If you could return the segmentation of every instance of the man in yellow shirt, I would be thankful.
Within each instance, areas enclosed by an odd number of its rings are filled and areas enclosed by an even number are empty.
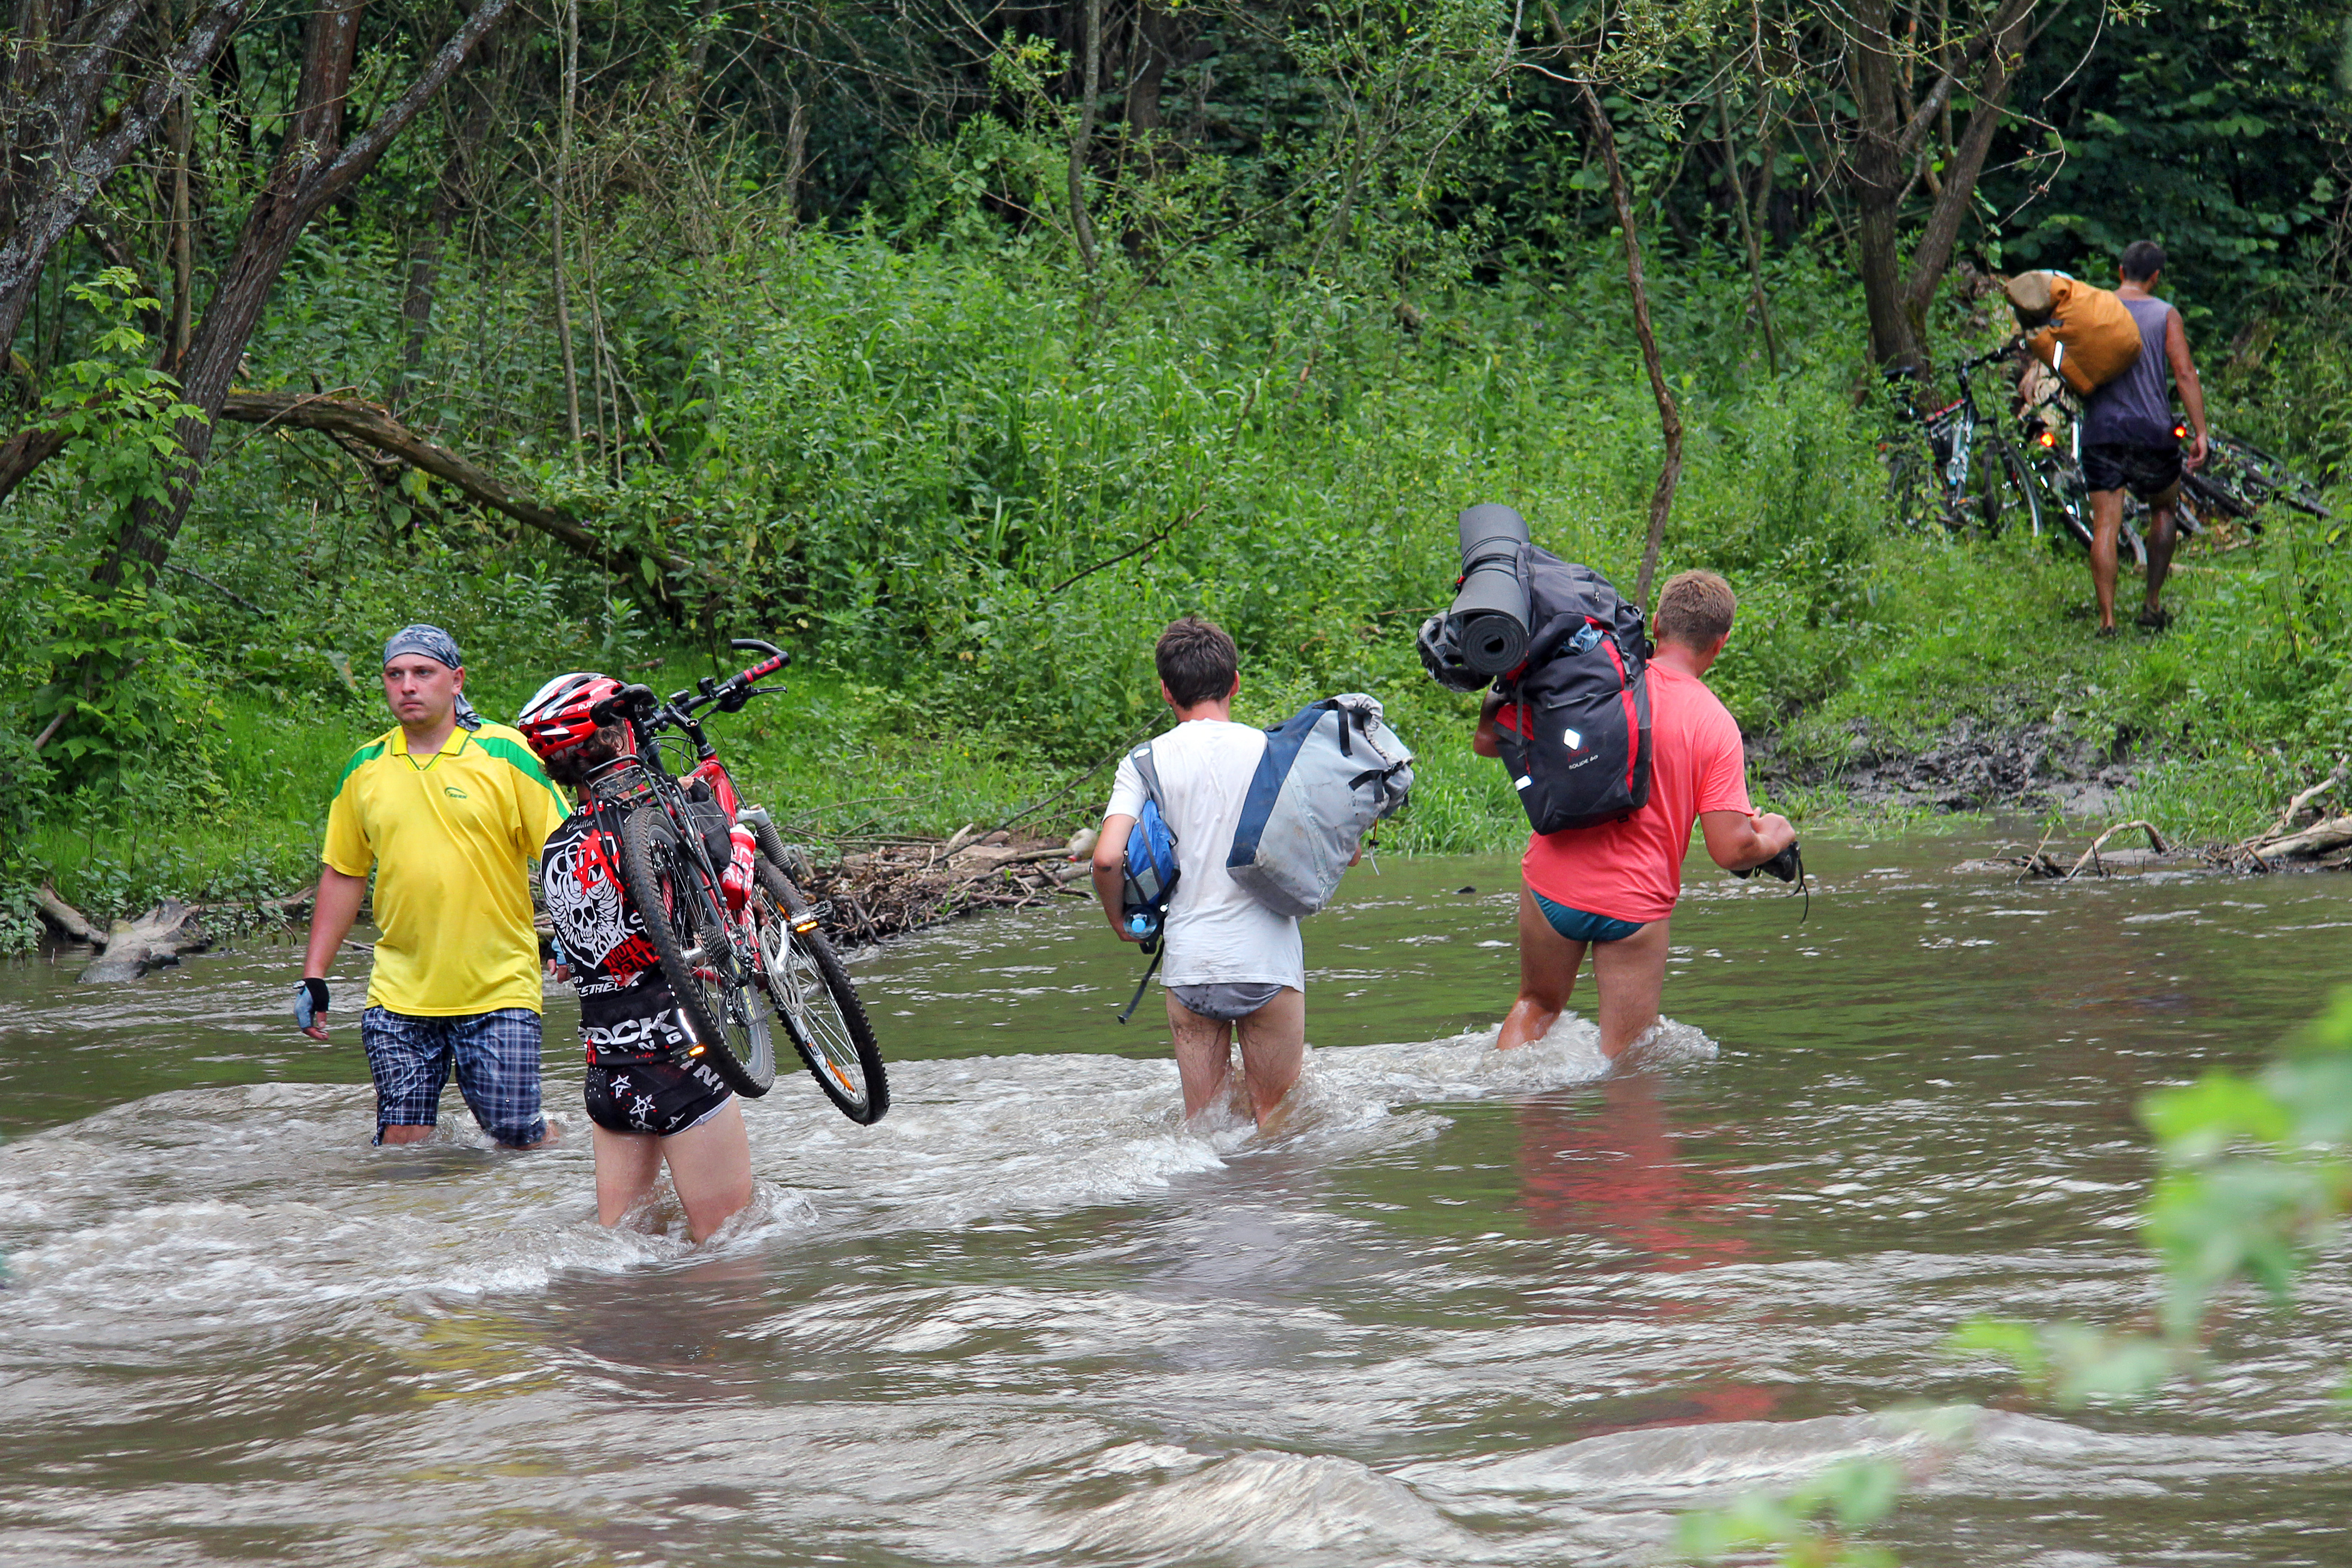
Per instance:
[[[541,981],[527,866],[570,810],[519,731],[482,721],[465,700],[459,649],[444,630],[418,624],[399,631],[385,645],[382,684],[398,725],[352,754],[331,806],[305,967],[293,1005],[297,1025],[323,1041],[327,972],[356,918],[373,868],[379,931],[361,1032],[377,1096],[377,1143],[414,1143],[430,1136],[451,1069],[475,1118],[499,1144],[529,1149],[554,1140],[541,1110]]]

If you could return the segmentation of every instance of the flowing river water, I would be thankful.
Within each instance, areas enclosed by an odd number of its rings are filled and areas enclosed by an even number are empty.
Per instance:
[[[281,1019],[297,951],[249,943],[125,987],[76,987],[70,965],[0,966],[0,1563],[32,1564],[1590,1564],[1656,1562],[1680,1511],[1800,1480],[1845,1455],[1904,1455],[1918,1480],[1883,1537],[1913,1566],[2352,1563],[2352,1427],[2332,1398],[2352,1357],[2352,1295],[2338,1255],[2284,1315],[2247,1309],[2225,1332],[2212,1374],[2134,1410],[2055,1413],[2017,1398],[2014,1375],[1943,1348],[1974,1313],[2123,1320],[2154,1298],[2133,1227],[2151,1172],[2134,1099],[2210,1066],[2252,1064],[2352,973],[2352,879],[2154,876],[2057,888],[1953,872],[1990,834],[1812,846],[1812,905],[1696,868],[1676,926],[1664,1038],[1612,1072],[1580,1022],[1509,1057],[1489,1048],[1516,974],[1508,859],[1391,861],[1307,926],[1310,1058],[1301,1114],[1282,1137],[1182,1127],[1156,1005],[1116,1026],[1139,965],[1086,908],[972,920],[908,939],[856,967],[892,1061],[897,1109],[872,1130],[849,1125],[799,1077],[747,1110],[760,1191],[752,1212],[704,1248],[684,1244],[673,1212],[621,1233],[595,1227],[569,1001],[550,999],[550,1100],[572,1121],[565,1148],[520,1157],[486,1148],[452,1092],[436,1142],[378,1152],[352,1014],[318,1047]],[[1872,1414],[1906,1404],[1972,1408],[1968,1442],[1936,1445]]]

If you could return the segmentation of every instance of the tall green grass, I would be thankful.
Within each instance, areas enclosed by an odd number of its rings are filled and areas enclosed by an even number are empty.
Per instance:
[[[135,674],[170,732],[151,752],[79,773],[5,752],[15,788],[0,884],[42,879],[105,914],[165,891],[210,897],[284,889],[310,874],[325,795],[348,749],[388,725],[370,678],[383,635],[409,619],[438,620],[466,646],[478,703],[498,718],[555,670],[599,667],[669,687],[729,668],[728,635],[780,636],[800,655],[787,698],[720,722],[722,741],[752,791],[813,835],[921,835],[1006,819],[1059,837],[1097,812],[1118,748],[1164,725],[1149,651],[1165,620],[1199,612],[1231,627],[1244,652],[1243,719],[1266,723],[1332,690],[1373,691],[1420,757],[1415,804],[1382,837],[1403,851],[1500,848],[1524,831],[1500,771],[1466,752],[1473,705],[1426,681],[1412,637],[1454,577],[1454,514],[1481,500],[1517,506],[1542,542],[1631,586],[1660,452],[1654,407],[1627,341],[1622,280],[1605,256],[1569,256],[1421,301],[1412,314],[1232,255],[1090,283],[1040,256],[809,234],[751,243],[695,274],[615,294],[641,303],[614,331],[663,334],[682,378],[649,390],[666,455],[612,477],[453,418],[442,434],[576,507],[614,541],[652,541],[709,564],[724,590],[668,600],[414,484],[386,490],[339,451],[286,431],[230,431],[176,557],[264,613],[187,577],[164,580],[170,634]],[[1854,400],[1859,308],[1833,275],[1785,278],[1783,371],[1772,377],[1727,295],[1698,266],[1661,268],[1655,302],[1689,440],[1663,570],[1707,564],[1733,578],[1744,609],[1714,686],[1811,785],[1782,790],[1818,816],[1861,746],[1923,744],[1961,716],[2047,723],[2151,763],[2145,808],[2187,833],[2231,832],[2346,748],[2352,574],[2328,530],[2280,518],[2246,549],[2185,552],[2172,637],[2093,643],[2081,557],[2021,536],[1982,542],[1904,533],[1887,521],[1874,412]],[[54,673],[58,588],[81,582],[94,544],[64,469],[0,510],[0,545],[16,589],[0,612],[0,673],[30,690]],[[298,278],[255,348],[255,381],[367,381],[388,342],[381,321],[336,331],[337,311],[398,298],[393,258],[360,246],[341,258],[324,304]],[[436,395],[495,406],[504,384],[488,370]],[[454,269],[442,321],[488,320]]]

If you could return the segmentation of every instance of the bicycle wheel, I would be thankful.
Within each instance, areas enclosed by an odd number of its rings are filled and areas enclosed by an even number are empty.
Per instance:
[[[757,885],[753,896],[761,953],[761,979],[772,1005],[822,1090],[847,1118],[862,1125],[877,1121],[890,1106],[887,1074],[866,1013],[843,965],[822,933],[815,929],[808,903],[785,875],[763,858],[756,866]]]
[[[687,854],[673,825],[656,806],[632,811],[623,821],[621,873],[625,889],[641,915],[662,972],[689,1027],[704,1049],[701,1057],[731,1088],[750,1099],[766,1094],[775,1077],[775,1054],[771,1028],[737,963],[723,914],[723,897]]]
[[[2208,512],[2252,521],[2259,510],[2263,498],[2227,476],[2200,471],[2185,476],[2182,488],[2186,496],[2195,498]]]
[[[2272,499],[2313,517],[2326,519],[2331,515],[2320,499],[2318,488],[2263,450],[2236,438],[2216,434],[2209,439],[2209,461],[2205,473],[2191,478],[2207,478],[2252,496],[2255,504]]]
[[[2086,551],[2094,539],[2087,492],[2078,473],[2060,459],[2047,458],[2027,467],[2041,498],[2041,510],[2053,523],[2052,536],[2053,547],[2062,547],[2068,539]]]
[[[2022,520],[2036,537],[2042,532],[2042,509],[2037,489],[2021,457],[2004,440],[1990,442],[1971,473],[1971,497],[1981,531],[1989,538],[1997,537],[2012,520]]]
[[[1927,440],[1915,431],[1905,433],[1881,448],[1888,470],[1889,501],[1895,521],[1915,531],[1927,531],[1931,525],[1950,526],[1941,493],[1941,478]]]

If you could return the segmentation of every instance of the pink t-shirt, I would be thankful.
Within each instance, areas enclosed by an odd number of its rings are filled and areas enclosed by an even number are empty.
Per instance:
[[[1698,815],[1710,811],[1752,810],[1745,784],[1744,748],[1736,720],[1699,679],[1652,663],[1646,674],[1652,717],[1651,788],[1645,805],[1623,820],[1548,835],[1532,835],[1522,867],[1528,886],[1549,900],[1588,913],[1643,923],[1669,916],[1679,896],[1682,867]],[[1496,720],[1516,730],[1517,711],[1507,706]]]

